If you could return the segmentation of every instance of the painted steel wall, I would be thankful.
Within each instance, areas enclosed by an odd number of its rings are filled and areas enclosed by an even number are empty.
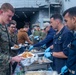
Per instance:
[[[69,8],[75,6],[76,6],[76,0],[62,0],[63,9],[62,7],[63,11],[64,11]]]
[[[26,7],[30,8],[28,7],[32,8],[41,6],[46,5],[48,5],[48,2],[52,3],[56,3],[60,1],[61,0],[0,0],[0,6],[4,3],[6,2],[11,3],[14,7],[15,8],[19,8]]]

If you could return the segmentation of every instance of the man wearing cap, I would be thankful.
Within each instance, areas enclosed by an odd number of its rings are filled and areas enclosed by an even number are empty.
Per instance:
[[[44,40],[47,34],[47,32],[45,28],[47,27],[44,28],[43,26],[41,29],[41,40]]]
[[[29,50],[31,50],[35,47],[38,47],[44,45],[45,43],[47,48],[48,47],[53,44],[53,37],[55,33],[54,29],[52,29],[52,26],[51,28],[49,23],[45,23],[44,25],[44,29],[48,32],[44,40],[41,41],[36,44],[35,44],[31,46],[30,46]]]
[[[35,44],[41,40],[41,33],[42,33],[40,29],[40,26],[39,25],[35,25],[35,31],[33,33],[33,40],[34,44]]]

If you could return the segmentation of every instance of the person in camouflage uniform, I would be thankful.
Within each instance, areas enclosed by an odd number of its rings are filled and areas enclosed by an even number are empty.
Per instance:
[[[11,47],[15,45],[16,44],[17,45],[18,44],[17,41],[17,33],[15,32],[17,23],[15,22],[17,21],[13,20],[6,26],[8,27],[8,31],[10,40],[10,45]],[[13,56],[17,55],[18,51],[17,53],[17,50],[11,50],[11,55]]]
[[[39,25],[35,25],[35,31],[33,33],[33,40],[34,44],[38,43],[41,39],[42,38],[41,35],[42,33]],[[36,37],[37,37],[37,38],[36,39]]]
[[[9,23],[12,19],[13,15],[14,17],[14,11],[15,13],[13,6],[12,5],[8,3],[4,3],[4,5],[3,3],[0,9],[0,75],[10,75],[9,68],[9,62],[15,61],[18,62],[19,62],[24,58],[19,56],[10,57],[9,44],[8,36],[6,26],[4,25],[8,24],[9,24]]]
[[[8,26],[8,30],[11,42],[11,44],[10,42],[11,46],[14,46],[14,44],[18,44],[17,41],[17,33],[15,32],[16,30],[16,26],[17,24],[15,20],[13,20],[6,26]]]

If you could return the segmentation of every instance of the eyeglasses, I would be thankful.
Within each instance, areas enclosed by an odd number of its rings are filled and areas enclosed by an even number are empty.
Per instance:
[[[9,27],[12,28],[17,28],[15,27]]]

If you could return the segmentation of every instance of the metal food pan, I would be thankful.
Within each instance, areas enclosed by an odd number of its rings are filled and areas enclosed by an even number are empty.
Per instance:
[[[43,57],[38,57],[36,61],[35,62],[30,64],[31,65],[23,66],[25,71],[40,70],[44,70],[45,69],[46,70],[51,66],[52,62],[50,59]],[[45,61],[43,61],[44,58]],[[34,55],[35,55],[35,54],[34,53]],[[26,62],[26,61],[25,60],[25,62]],[[24,62],[24,64],[25,64],[25,63]]]
[[[55,71],[28,71],[24,74],[27,75],[57,75],[59,74]]]
[[[42,64],[43,63],[52,63],[53,61],[43,56],[42,57],[38,57],[38,58],[37,62]]]
[[[50,63],[47,64],[45,63],[41,64],[33,64],[29,66],[25,67],[24,68],[25,71],[33,71],[42,70],[46,70],[50,67]]]
[[[52,62],[52,61],[46,58],[44,58],[48,61],[47,62],[43,62],[41,61],[41,57],[39,57],[38,61],[37,61],[29,66],[25,67],[24,66],[25,71],[29,70],[28,71],[36,70],[34,71],[39,70],[47,70],[50,66],[51,68]]]

